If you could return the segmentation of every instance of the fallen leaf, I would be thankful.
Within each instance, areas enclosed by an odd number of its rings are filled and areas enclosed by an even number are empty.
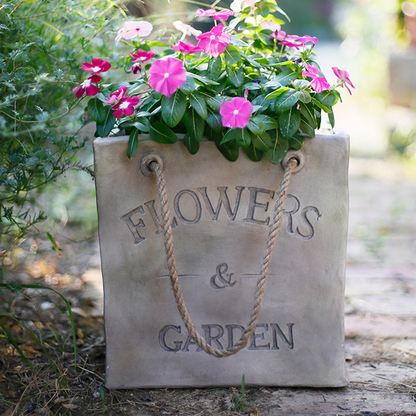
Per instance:
[[[81,329],[78,328],[77,331],[77,336],[79,339],[83,339],[84,337],[84,335]]]
[[[62,404],[63,407],[67,409],[72,410],[77,409],[79,406],[72,404]]]
[[[6,397],[10,399],[15,399],[16,397],[16,393],[12,390],[7,390],[5,394]]]
[[[5,381],[6,380],[6,376],[4,374],[0,374],[0,383]]]
[[[37,321],[33,321],[33,325],[34,324],[36,328],[41,329],[45,328],[45,326],[41,323],[43,322]]]
[[[14,412],[14,410],[10,408],[6,410],[1,416],[13,416]]]
[[[250,412],[250,416],[260,416],[260,413],[257,409],[255,410],[251,413]]]

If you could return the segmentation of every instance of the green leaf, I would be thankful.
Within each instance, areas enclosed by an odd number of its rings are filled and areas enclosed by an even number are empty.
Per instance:
[[[261,114],[257,116],[257,117],[262,120],[265,126],[265,131],[270,130],[277,128],[278,128],[278,123],[277,119],[271,117],[267,115]]]
[[[213,57],[211,58],[208,64],[208,72],[210,79],[214,80],[218,80],[219,79],[222,72],[222,63],[221,56],[219,56],[215,58]]]
[[[284,113],[294,106],[298,101],[299,97],[299,92],[291,88],[288,91],[284,92],[281,96],[276,99],[274,107],[274,111],[278,114]]]
[[[195,109],[195,110],[200,116],[204,121],[207,118],[208,114],[207,109],[206,102],[203,95],[197,92],[196,92],[189,94],[189,100],[191,107]]]
[[[310,93],[306,91],[299,91],[299,100],[305,104],[310,103],[312,99]]]
[[[230,81],[234,86],[239,87],[243,84],[244,80],[244,71],[242,67],[236,67],[238,68],[227,66],[226,69],[227,74]]]
[[[200,145],[199,141],[196,141],[191,138],[189,134],[186,134],[183,139],[183,143],[188,150],[191,155],[193,155],[195,154],[199,151]]]
[[[251,137],[247,129],[245,128],[241,129],[237,129],[236,138],[236,143],[238,146],[245,147],[249,146],[251,142]]]
[[[269,107],[270,103],[270,101],[266,99],[265,95],[260,95],[256,97],[252,102],[253,107],[256,106],[262,106],[261,111],[259,110],[256,111],[258,112],[262,112],[266,111]]]
[[[250,160],[257,162],[261,160],[263,156],[264,153],[253,146],[253,144],[252,142],[249,146],[244,149],[246,153]]]
[[[285,90],[279,97],[275,98],[273,106],[274,110],[277,114],[281,114],[281,113],[289,110],[290,108],[295,106],[299,99],[299,96],[300,92],[292,88],[286,88],[286,92]]]
[[[195,79],[196,80],[203,84],[208,85],[219,85],[219,83],[215,81],[209,79],[205,77],[193,73],[189,73],[188,71],[187,75],[189,75]]]
[[[273,144],[271,139],[268,133],[264,133],[260,135],[254,134],[251,135],[252,144],[257,148],[257,149],[261,151],[266,152],[272,148]]]
[[[334,105],[335,105],[338,100],[338,96],[334,93],[329,90],[316,94],[315,97],[319,102],[325,106],[325,107],[330,108]]]
[[[293,81],[297,79],[297,73],[290,69],[288,69],[283,71],[279,74],[272,80],[266,83],[264,87],[269,87],[278,88],[289,85],[291,81]]]
[[[208,116],[206,120],[206,121],[210,128],[216,132],[220,132],[223,130],[222,119],[220,115],[216,112],[209,108],[207,108],[208,112]]]
[[[329,108],[324,105],[317,100],[318,99],[312,98],[312,102],[319,108],[325,112],[327,113],[331,113],[332,111],[333,110]]]
[[[220,145],[222,145],[228,142],[230,142],[236,139],[237,133],[238,128],[229,128],[220,143]]]
[[[152,123],[150,127],[149,134],[154,141],[165,144],[170,144],[174,143],[178,141],[178,139],[176,135],[169,127],[162,123],[158,122],[154,123]]]
[[[285,139],[279,134],[277,128],[271,132],[271,138],[273,145],[272,149],[269,150],[266,154],[267,159],[274,164],[279,164],[283,159],[287,152],[289,147],[288,140]]]
[[[301,149],[303,145],[305,140],[305,136],[298,134],[293,135],[288,141],[289,147],[290,147],[296,150],[300,150]]]
[[[269,46],[273,46],[275,44],[270,36],[271,32],[269,31],[263,30],[259,32],[257,32],[257,35],[262,43],[265,45]]]
[[[217,96],[213,97],[210,97],[206,99],[206,102],[213,110],[218,111],[220,110],[221,105],[225,102],[229,101],[233,98],[226,96]]]
[[[54,237],[48,232],[47,231],[47,235],[52,244],[54,250],[59,253],[61,254],[63,250],[59,246]]]
[[[104,108],[105,112],[105,116],[102,122],[96,124],[96,134],[100,137],[107,137],[111,131],[114,125],[116,120],[114,116],[112,111],[111,106],[105,107]]]
[[[305,121],[306,120],[301,119],[300,128],[301,132],[313,138],[314,136],[315,138],[315,129],[311,127],[312,126]]]
[[[148,133],[150,129],[150,122],[148,118],[147,118],[141,117],[143,118],[138,118],[136,122],[133,125],[138,129],[143,132],[144,132]]]
[[[335,120],[334,113],[332,112],[328,114],[328,116],[330,123],[333,129],[335,126]]]
[[[230,44],[229,44],[224,52],[224,60],[226,65],[228,66],[232,66],[240,64],[242,60],[239,48]]]
[[[288,139],[294,135],[297,131],[299,129],[301,120],[300,113],[292,107],[289,111],[282,113],[279,117],[279,129],[282,135],[286,139]]]
[[[309,105],[301,104],[300,111],[302,120],[313,130],[316,128],[316,123],[314,115],[314,110],[312,106],[313,105]]]
[[[259,116],[255,116],[257,117],[252,117],[249,121],[247,128],[253,133],[257,135],[260,135],[264,133],[266,129],[265,128],[264,122],[262,120]]]
[[[265,98],[265,100],[270,100],[274,98],[278,97],[290,89],[287,87],[282,87],[268,94]]]
[[[187,75],[186,78],[186,82],[179,87],[185,94],[192,92],[196,89],[196,84],[194,80],[194,78],[189,75]]]
[[[189,135],[194,141],[200,142],[204,134],[205,125],[205,121],[200,117],[194,108],[188,108],[185,112],[183,119]]]
[[[237,160],[239,156],[239,149],[237,145],[232,142],[231,143],[227,143],[222,145],[217,145],[217,147],[227,160],[233,162]]]
[[[169,97],[163,96],[161,102],[162,110],[162,117],[167,126],[171,127],[175,127],[179,123],[183,116],[185,112],[187,104],[186,95],[179,89]]]
[[[98,123],[102,123],[103,122],[105,118],[106,112],[102,103],[97,97],[93,97],[95,98],[90,99],[88,103],[88,112],[93,120]]]
[[[139,143],[138,135],[139,137],[140,131],[137,129],[133,129],[130,134],[128,143],[127,154],[128,158],[131,159],[133,155],[137,152]]]

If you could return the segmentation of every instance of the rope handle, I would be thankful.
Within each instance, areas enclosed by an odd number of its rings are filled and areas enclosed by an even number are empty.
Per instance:
[[[170,217],[169,208],[164,171],[163,160],[158,154],[150,156],[147,161],[146,165],[142,171],[145,175],[152,172],[156,175],[159,195],[162,211],[162,221],[164,236],[165,248],[170,278],[174,294],[178,309],[184,324],[192,338],[202,350],[209,354],[218,358],[227,357],[235,354],[246,345],[257,324],[262,306],[265,286],[272,254],[282,220],[284,209],[284,204],[287,196],[288,188],[292,173],[298,170],[303,161],[294,156],[290,156],[286,161],[285,170],[279,188],[278,195],[273,214],[273,220],[269,229],[269,234],[261,268],[261,272],[256,284],[255,297],[253,308],[248,326],[244,331],[239,341],[233,346],[225,350],[221,350],[211,347],[197,331],[190,317],[184,301],[179,281],[172,235],[172,222]]]

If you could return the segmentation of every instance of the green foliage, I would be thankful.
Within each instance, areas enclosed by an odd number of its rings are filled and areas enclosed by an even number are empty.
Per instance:
[[[234,405],[236,410],[239,411],[245,412],[247,408],[248,407],[254,404],[253,402],[249,402],[247,401],[247,397],[245,389],[245,377],[243,374],[241,382],[241,387],[240,392],[236,393],[232,396],[232,401]]]
[[[66,130],[76,131],[73,120],[79,116],[78,100],[74,100],[72,91],[82,76],[78,70],[82,62],[98,54],[104,58],[113,52],[104,36],[115,36],[112,28],[114,16],[121,17],[115,1],[57,0],[34,0],[25,2],[3,1],[0,14],[0,225],[0,248],[7,249],[22,240],[31,229],[46,218],[42,208],[36,203],[37,193],[71,167],[83,168],[74,156],[84,145],[84,140],[74,135],[65,136]],[[103,105],[97,99],[89,104],[88,109],[95,119],[105,120]],[[112,59],[118,61],[118,56],[112,53]]]
[[[304,140],[295,139],[300,135],[313,137],[320,124],[322,111],[327,112],[330,122],[334,124],[333,106],[340,100],[336,88],[346,82],[341,79],[336,86],[329,87],[315,60],[314,46],[318,40],[305,35],[299,41],[287,38],[287,44],[281,44],[281,35],[263,27],[265,23],[283,24],[282,18],[288,18],[274,0],[259,0],[254,8],[246,7],[224,23],[222,35],[226,40],[219,50],[191,53],[176,51],[170,47],[177,44],[180,36],[172,30],[169,45],[165,40],[170,31],[164,30],[160,35],[160,42],[143,38],[125,39],[125,43],[131,45],[130,54],[139,50],[154,52],[154,56],[142,62],[140,71],[124,83],[110,84],[104,79],[98,84],[100,91],[96,98],[89,98],[88,109],[90,117],[98,123],[96,135],[102,137],[112,133],[129,135],[128,157],[131,158],[140,146],[141,133],[148,133],[153,140],[163,144],[175,143],[178,139],[177,134],[184,135],[183,143],[192,155],[199,151],[199,143],[204,135],[216,143],[221,153],[230,161],[237,160],[240,146],[251,160],[260,161],[266,153],[267,160],[275,164],[280,163],[290,147],[300,149]],[[149,71],[155,61],[164,60],[167,56],[175,58],[183,63],[183,83],[168,97],[154,90],[152,86],[163,91],[152,82],[153,70],[149,80]],[[252,104],[252,112],[248,124],[241,128],[223,125],[220,110],[224,104],[236,97],[244,98]],[[104,122],[104,111],[109,118],[112,111],[110,106],[102,108],[100,103],[122,86],[127,87],[122,99],[129,101],[130,97],[139,96],[140,100],[133,114]],[[125,72],[131,72],[131,58],[126,57]],[[319,77],[323,84],[311,83]],[[307,72],[309,64],[316,73]],[[210,39],[216,39],[211,33]],[[168,79],[170,74],[163,74]],[[206,18],[212,23],[212,18]]]

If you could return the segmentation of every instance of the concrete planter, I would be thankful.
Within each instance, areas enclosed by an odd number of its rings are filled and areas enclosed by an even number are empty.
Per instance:
[[[203,141],[199,153],[192,157],[181,143],[162,145],[148,139],[140,141],[139,150],[131,161],[126,156],[128,137],[96,139],[94,145],[100,243],[104,283],[106,348],[106,384],[108,388],[238,386],[244,373],[247,385],[334,387],[345,386],[348,382],[345,365],[343,312],[348,204],[348,184],[347,179],[349,139],[345,134],[308,138],[300,152],[304,157],[304,166],[292,177],[283,221],[273,255],[260,320],[247,346],[232,357],[216,358],[198,350],[193,340],[189,338],[176,307],[168,275],[163,237],[158,217],[160,210],[155,177],[140,173],[140,160],[148,152],[157,152],[163,158],[172,215],[174,219],[173,235],[182,291],[191,317],[198,330],[214,347],[226,349],[237,341],[251,314],[255,285],[267,239],[269,218],[283,172],[282,167],[273,165],[265,159],[257,163],[251,161],[241,152],[238,162],[228,162],[218,151],[213,142]]]

